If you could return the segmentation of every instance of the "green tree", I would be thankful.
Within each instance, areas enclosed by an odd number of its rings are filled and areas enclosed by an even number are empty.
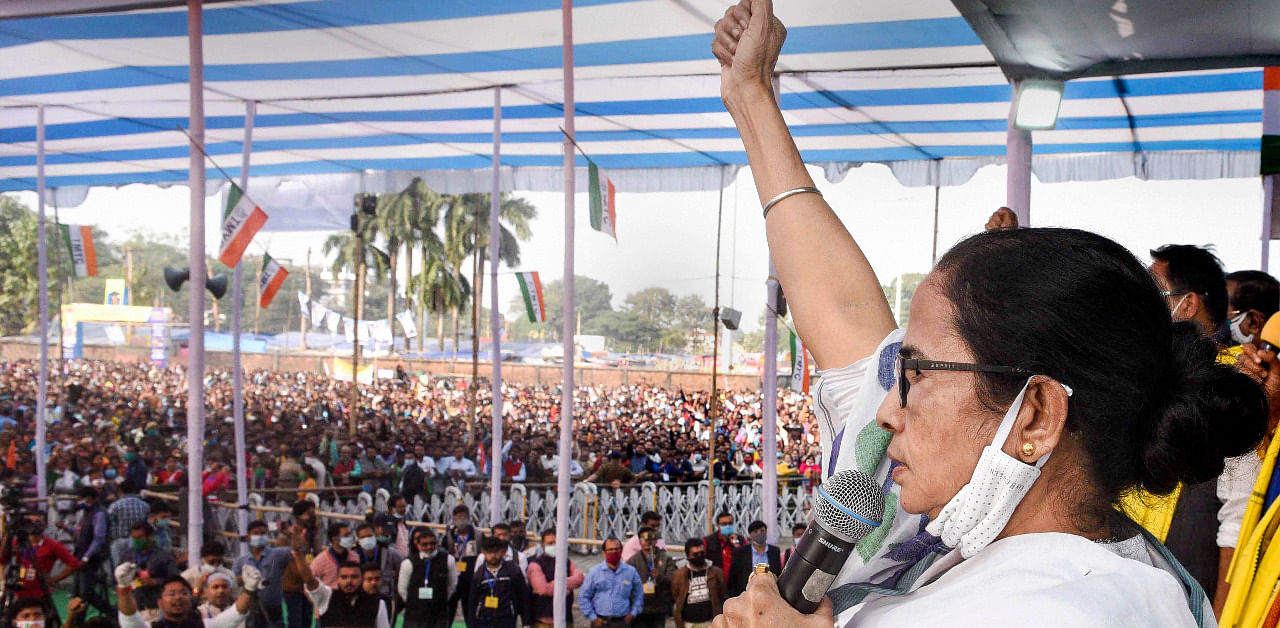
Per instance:
[[[516,320],[511,326],[510,335],[513,339],[536,339],[542,341],[556,341],[560,340],[563,318],[563,281],[559,279],[543,284],[544,307],[547,319],[545,323],[528,323],[522,297],[516,296],[511,302],[509,309],[515,316]],[[586,276],[575,275],[575,310],[581,322],[581,333],[588,335],[607,335],[604,315],[612,311],[612,294],[607,284]]]
[[[38,280],[36,275],[37,261],[38,226],[36,213],[10,196],[0,196],[0,335],[13,335],[25,332],[38,326]],[[46,244],[49,248],[50,283],[55,284],[57,277],[53,261],[57,243],[61,242],[51,221],[46,224]],[[52,313],[55,306],[51,303],[50,308]]]
[[[897,302],[897,282],[900,278],[902,282],[901,301],[901,307],[898,313],[898,326],[905,326],[909,318],[910,306],[914,292],[927,275],[920,273],[907,273],[899,277],[895,277],[886,285],[881,285],[891,310],[895,309]]]

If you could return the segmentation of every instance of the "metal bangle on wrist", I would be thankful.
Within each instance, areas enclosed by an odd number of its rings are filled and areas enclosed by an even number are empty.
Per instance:
[[[786,198],[803,193],[813,193],[822,196],[822,192],[815,187],[808,186],[789,189],[775,196],[764,205],[763,210],[763,216],[767,219],[768,214],[775,205]]]

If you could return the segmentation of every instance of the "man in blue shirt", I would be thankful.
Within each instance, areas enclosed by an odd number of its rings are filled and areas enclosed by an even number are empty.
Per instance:
[[[233,564],[233,573],[239,578],[246,565],[254,567],[262,574],[263,586],[259,593],[257,607],[249,614],[248,623],[249,628],[284,628],[282,604],[283,598],[282,584],[284,570],[292,560],[291,550],[287,547],[271,547],[268,535],[268,524],[262,520],[253,520],[248,525],[248,537],[249,553],[238,557]]]
[[[767,543],[767,526],[763,521],[755,520],[748,527],[748,543],[734,550],[728,580],[728,597],[735,597],[743,593],[756,565],[767,564],[768,570],[776,576],[781,575],[782,565],[781,555],[778,547]]]
[[[596,565],[588,572],[579,596],[579,608],[594,628],[626,628],[643,608],[643,585],[635,568],[622,562],[622,543],[615,537],[609,537],[603,544],[604,563]]]

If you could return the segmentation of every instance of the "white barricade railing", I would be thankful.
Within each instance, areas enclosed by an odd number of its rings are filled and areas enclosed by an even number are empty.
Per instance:
[[[642,513],[653,510],[662,515],[661,537],[673,548],[680,548],[688,538],[704,536],[706,530],[707,481],[692,484],[664,484],[644,483],[617,489],[584,482],[574,483],[570,497],[569,528],[571,538],[600,541],[611,536],[626,538],[638,529]],[[476,485],[469,487],[448,486],[428,499],[418,495],[409,506],[409,520],[441,525],[451,524],[454,507],[464,505],[470,509],[471,521],[482,528],[488,525],[491,508],[487,487]],[[503,488],[502,521],[525,520],[529,538],[536,541],[543,531],[555,527],[557,499],[555,486],[514,484]],[[323,524],[327,524],[326,512],[356,519],[386,511],[391,494],[381,488],[374,493],[306,493],[306,498],[316,504]],[[748,523],[761,518],[763,485],[759,480],[747,483],[727,483],[717,487],[715,513],[729,512],[744,532]],[[793,524],[806,522],[815,500],[808,482],[780,482],[778,489],[778,529],[785,536]],[[273,531],[278,529],[277,523],[291,520],[292,494],[248,494],[251,517],[269,522]],[[211,530],[229,538],[237,531],[236,508],[218,507],[207,510]],[[74,529],[80,513],[52,511],[50,520]],[[239,544],[223,538],[232,556],[239,551]],[[598,551],[598,547],[583,543],[575,547],[580,551]]]

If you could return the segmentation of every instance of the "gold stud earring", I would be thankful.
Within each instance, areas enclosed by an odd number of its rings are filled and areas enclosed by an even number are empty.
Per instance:
[[[1025,457],[1031,457],[1035,452],[1035,446],[1031,443],[1025,443],[1022,448],[1022,452]]]

